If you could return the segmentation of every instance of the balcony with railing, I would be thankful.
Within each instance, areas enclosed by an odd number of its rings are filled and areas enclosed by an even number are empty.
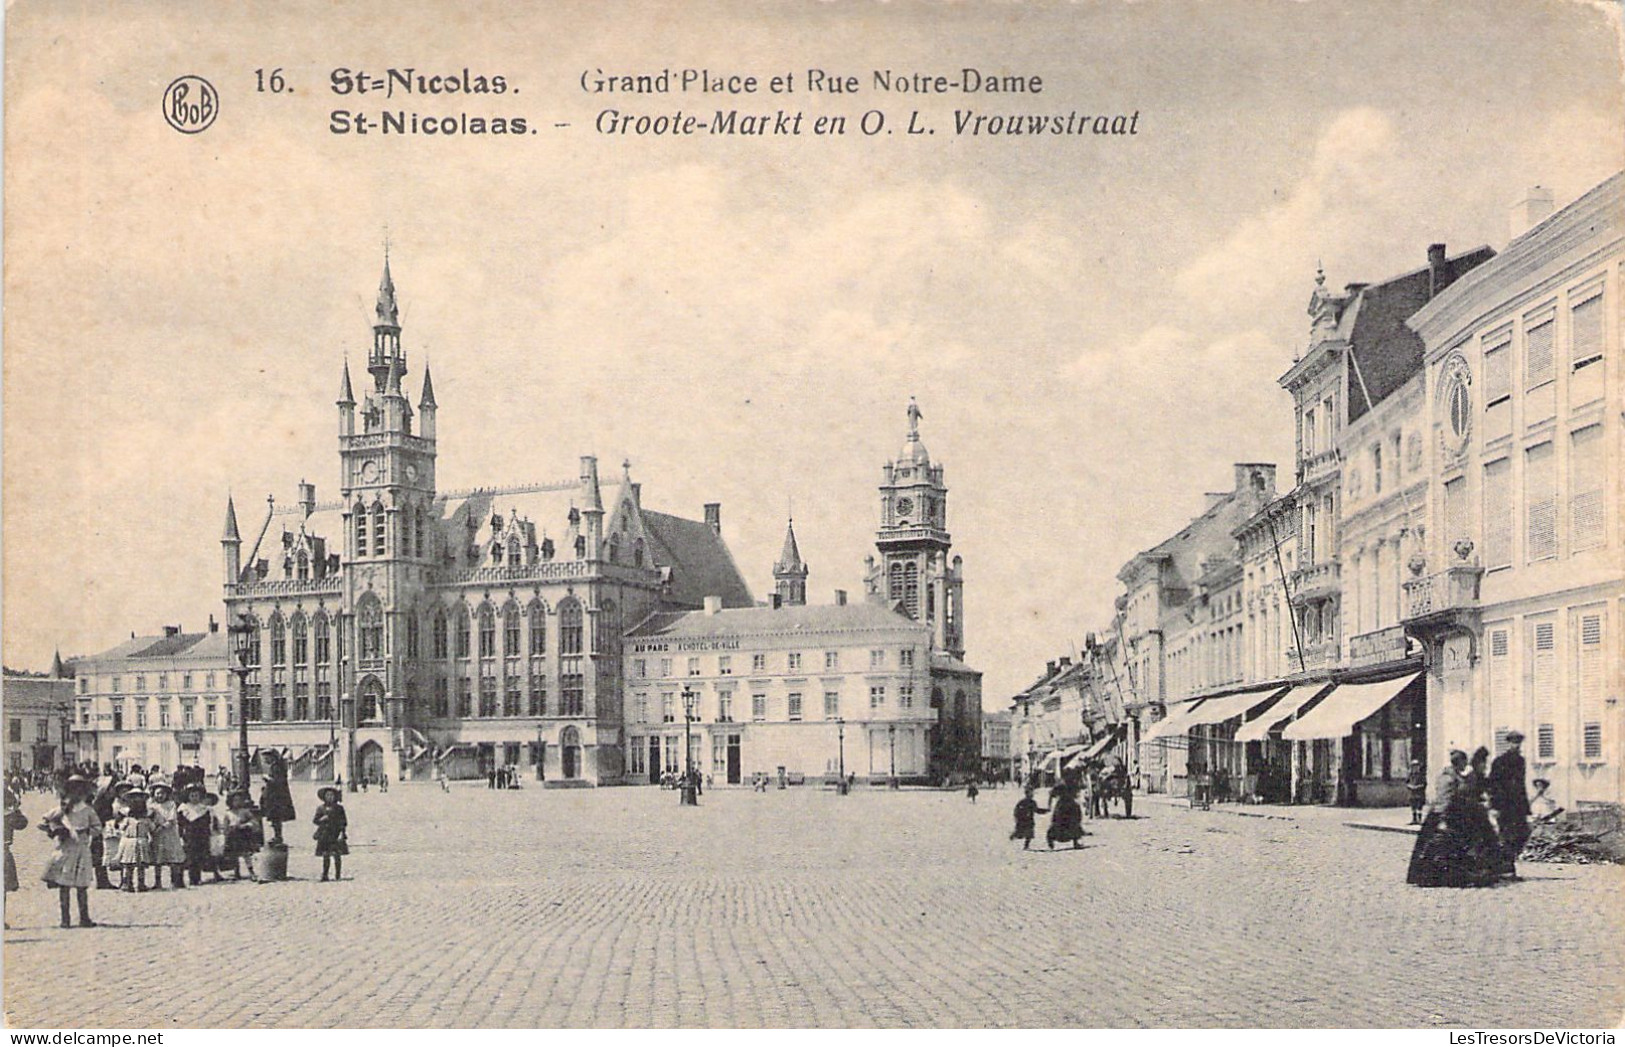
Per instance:
[[[1336,558],[1295,568],[1290,574],[1292,597],[1294,603],[1301,603],[1325,599],[1337,595],[1340,589],[1340,565]]]
[[[1335,473],[1340,465],[1340,453],[1335,447],[1312,455],[1303,459],[1301,464],[1302,482],[1306,484],[1313,483]]]
[[[1302,658],[1300,663],[1298,647],[1289,647],[1286,652],[1286,672],[1293,673],[1333,668],[1339,664],[1340,652],[1336,639],[1327,639],[1304,644],[1302,648]]]
[[[1476,642],[1480,613],[1480,585],[1485,568],[1470,560],[1474,544],[1465,539],[1456,543],[1454,551],[1457,561],[1441,571],[1428,573],[1424,559],[1418,555],[1410,564],[1413,578],[1404,583],[1405,603],[1404,627],[1407,633],[1427,643],[1435,643],[1448,635],[1463,634],[1473,639],[1475,646],[1472,656],[1476,658]]]

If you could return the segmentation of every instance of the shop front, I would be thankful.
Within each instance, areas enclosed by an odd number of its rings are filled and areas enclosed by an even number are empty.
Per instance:
[[[1293,793],[1300,801],[1367,807],[1404,806],[1409,802],[1406,784],[1412,759],[1422,760],[1425,752],[1426,675],[1411,668],[1402,676],[1368,681],[1339,683],[1314,706],[1281,731],[1282,739],[1293,744]]]

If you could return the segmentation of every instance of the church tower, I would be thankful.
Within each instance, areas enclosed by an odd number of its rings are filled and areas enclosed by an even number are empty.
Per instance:
[[[801,558],[791,519],[787,523],[787,531],[779,560],[774,564],[775,590],[780,606],[804,606],[806,602],[806,585],[809,569]]]
[[[933,465],[918,430],[923,414],[912,397],[907,410],[908,434],[899,457],[885,465],[880,489],[882,517],[876,543],[880,558],[869,579],[869,591],[907,616],[932,626],[933,648],[963,659],[961,560],[956,556],[950,561],[951,538],[946,529],[947,490],[941,465]]]
[[[421,434],[413,434],[414,413],[404,387],[407,370],[395,290],[386,252],[367,367],[373,381],[357,404],[346,362],[339,396],[341,477],[340,488],[344,525],[344,586],[349,650],[355,651],[344,686],[346,723],[355,726],[384,723],[398,730],[404,726],[406,696],[411,688],[412,610],[427,577],[423,565],[438,562],[434,508],[436,447],[434,437],[435,400],[427,372],[420,402],[424,425]]]

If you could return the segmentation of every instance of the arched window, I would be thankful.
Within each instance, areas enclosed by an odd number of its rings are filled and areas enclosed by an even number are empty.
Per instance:
[[[545,561],[551,561],[555,554],[555,545],[551,538],[544,537],[540,547],[541,558]]]
[[[410,558],[413,554],[413,533],[410,524],[412,514],[410,506],[403,511],[401,518],[403,522],[400,536],[401,556]]]
[[[575,540],[575,554],[578,559],[585,559],[587,554],[587,541],[585,536],[578,536]]]
[[[634,540],[633,551],[633,562],[635,567],[643,567],[645,558],[645,546],[643,540],[641,538]]]
[[[420,658],[420,618],[415,608],[408,613],[406,620],[406,657],[413,659]]]
[[[503,611],[504,654],[509,657],[514,657],[522,654],[521,639],[520,610],[516,602],[510,600]]]
[[[307,625],[305,617],[302,613],[295,613],[291,623],[293,662],[294,666],[304,666],[309,664]]]
[[[280,614],[273,614],[269,628],[270,634],[271,662],[272,666],[283,666],[286,661],[286,634],[284,622]]]
[[[502,565],[504,561],[504,547],[500,540],[494,540],[492,543],[490,553],[492,563],[498,566]]]
[[[533,599],[529,605],[527,615],[529,627],[529,650],[532,657],[544,657],[546,652],[546,637],[545,608],[540,599]]]
[[[508,560],[511,565],[518,566],[522,564],[521,545],[517,536],[510,536],[508,540]]]
[[[611,535],[608,544],[608,560],[612,563],[619,563],[620,544],[619,535]]]
[[[621,633],[620,610],[612,600],[601,601],[598,618],[598,627],[595,631],[595,651],[617,657],[619,653],[619,641]]]
[[[374,677],[368,677],[359,688],[358,719],[363,723],[377,720],[380,716],[380,708],[384,694],[383,684]]]
[[[479,614],[479,654],[482,659],[495,657],[496,651],[496,638],[495,615],[491,605],[487,604],[481,607]]]
[[[330,625],[327,616],[319,612],[313,619],[312,626],[314,645],[315,661],[319,664],[328,664],[331,660]]]
[[[459,604],[456,614],[455,632],[456,636],[456,657],[463,659],[469,658],[471,653],[470,619],[466,607]]]
[[[372,508],[373,540],[373,556],[385,556],[386,545],[385,538],[386,534],[385,511],[381,501],[375,501]]]
[[[904,597],[903,584],[903,564],[894,561],[889,568],[889,579],[888,600],[893,604],[903,601]]]
[[[355,544],[355,555],[359,557],[366,556],[369,548],[368,539],[368,515],[364,505],[359,499],[352,510]]]
[[[449,639],[448,624],[445,612],[443,608],[436,611],[433,626],[433,656],[437,659],[446,659],[449,655]]]
[[[420,507],[415,510],[414,530],[415,534],[414,543],[418,557],[427,559],[431,552],[425,544],[425,511]]]
[[[310,574],[310,563],[309,558],[306,552],[302,550],[297,554],[296,561],[296,576],[298,580],[303,581],[309,580]]]
[[[560,602],[558,610],[560,637],[560,656],[570,656],[581,655],[583,648],[583,629],[582,610],[579,601],[571,596]]]
[[[375,664],[381,662],[384,656],[383,639],[383,612],[377,597],[368,592],[357,605],[357,620],[360,663],[365,664]]]

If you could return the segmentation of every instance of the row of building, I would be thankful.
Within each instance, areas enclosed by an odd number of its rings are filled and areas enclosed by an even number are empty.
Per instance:
[[[720,504],[693,520],[647,508],[628,461],[615,481],[601,481],[596,458],[583,456],[576,477],[557,483],[447,491],[438,485],[436,396],[426,367],[415,410],[405,390],[407,365],[393,280],[386,259],[361,398],[345,364],[337,403],[338,497],[319,501],[315,484],[301,482],[292,505],[273,500],[247,530],[228,497],[222,539],[222,617],[200,633],[174,627],[74,661],[72,728],[76,757],[103,763],[226,766],[237,758],[240,717],[250,724],[250,749],[280,749],[296,777],[474,778],[502,766],[525,768],[551,786],[654,782],[692,762],[717,782],[739,782],[760,773],[802,782],[849,774],[865,780],[938,781],[975,772],[981,760],[981,677],[964,662],[963,572],[947,529],[947,486],[920,437],[920,409],[910,402],[904,447],[882,470],[876,555],[868,559],[862,600],[807,605],[808,569],[789,523],[770,600],[757,603],[724,540]]]
[[[1096,750],[1117,752],[1147,789],[1184,794],[1195,780],[1223,795],[1285,802],[1402,803],[1414,760],[1424,774],[1443,766],[1449,749],[1501,748],[1509,731],[1522,732],[1532,776],[1548,778],[1558,803],[1620,803],[1625,790],[1621,743],[1625,570],[1620,526],[1622,489],[1621,277],[1625,253],[1625,175],[1617,175],[1554,214],[1551,193],[1536,188],[1513,207],[1511,240],[1499,255],[1485,246],[1455,255],[1433,244],[1423,266],[1399,276],[1333,291],[1319,272],[1309,301],[1310,341],[1279,379],[1292,401],[1297,451],[1289,479],[1268,463],[1237,464],[1229,490],[1209,495],[1204,513],[1123,565],[1114,613],[1080,650],[1054,662],[1012,702],[1013,756],[1020,772],[1056,771]]]

